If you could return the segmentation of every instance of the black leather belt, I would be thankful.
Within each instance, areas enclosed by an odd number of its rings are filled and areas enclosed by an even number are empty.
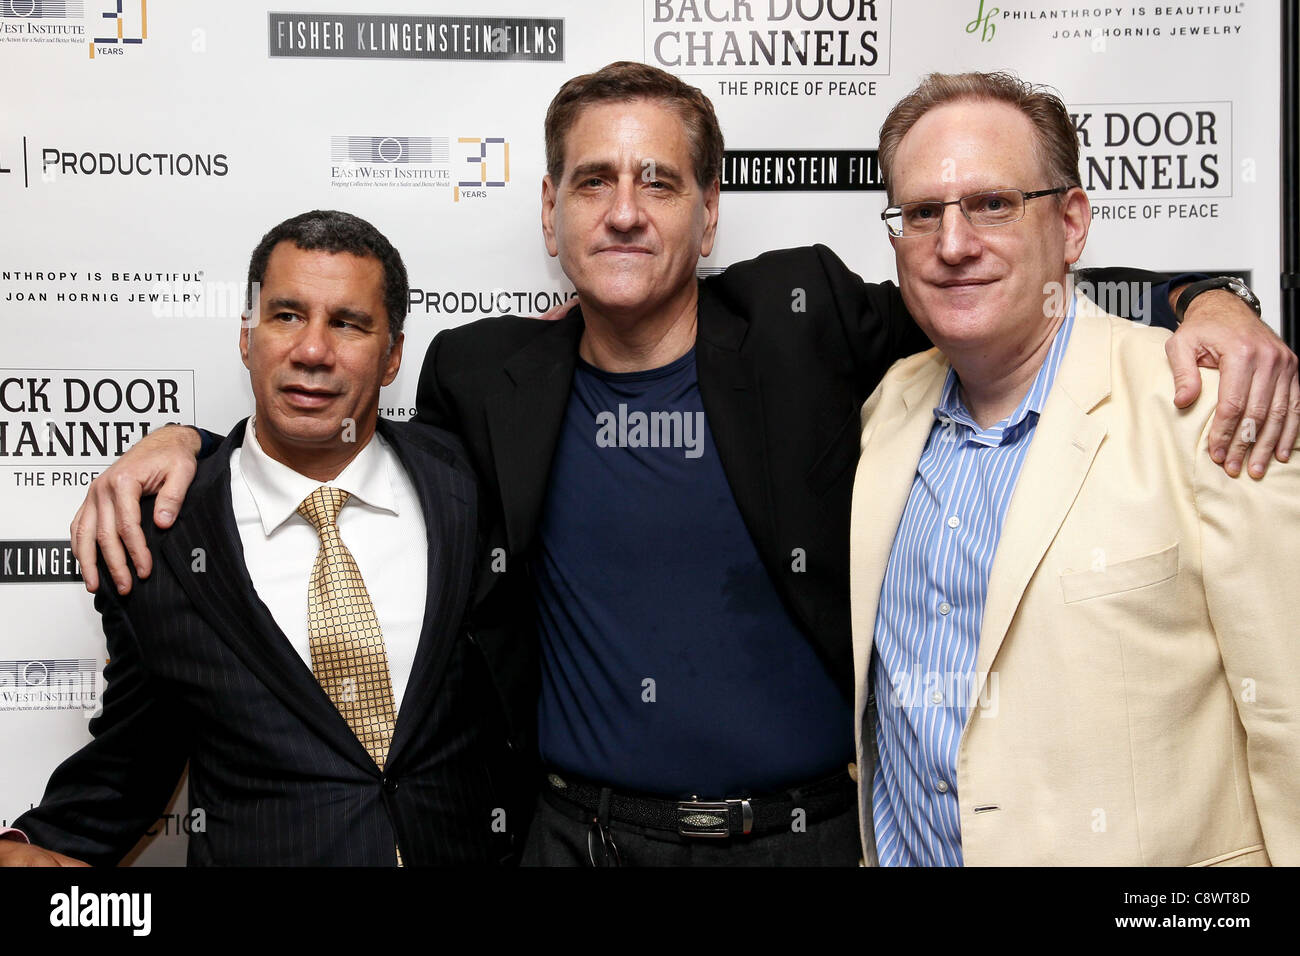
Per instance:
[[[679,799],[619,793],[593,783],[551,770],[546,774],[544,793],[578,808],[582,813],[569,815],[587,822],[598,817],[640,827],[676,833],[687,838],[719,839],[789,830],[802,817],[803,822],[811,823],[832,817],[849,809],[856,802],[856,785],[846,771],[780,792],[719,800]]]

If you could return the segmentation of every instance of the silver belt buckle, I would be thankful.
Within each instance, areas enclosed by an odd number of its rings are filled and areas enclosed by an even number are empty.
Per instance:
[[[677,809],[679,817],[679,835],[687,837],[713,839],[727,838],[730,834],[729,822],[731,806],[739,806],[742,814],[742,835],[751,834],[753,823],[753,810],[748,798],[734,798],[722,801],[706,801],[692,800],[679,802]]]

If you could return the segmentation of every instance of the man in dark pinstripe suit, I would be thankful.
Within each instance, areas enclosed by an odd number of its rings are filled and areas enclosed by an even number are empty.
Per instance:
[[[515,770],[499,704],[484,659],[461,628],[474,565],[477,524],[476,482],[458,439],[439,429],[378,419],[379,388],[393,381],[400,364],[408,282],[399,254],[373,226],[345,213],[316,211],[286,221],[265,236],[250,262],[250,306],[257,295],[258,320],[246,322],[239,340],[255,398],[255,417],[240,423],[199,467],[185,515],[166,531],[153,525],[153,499],[142,502],[144,534],[161,561],[127,596],[116,593],[105,569],[96,599],[109,644],[103,712],[89,725],[94,739],[55,770],[40,805],[22,816],[0,842],[0,864],[117,863],[162,811],[188,761],[191,807],[204,811],[188,845],[190,864],[320,865],[491,864],[512,861],[516,850]],[[310,525],[298,505],[324,485],[345,493],[330,530],[363,580],[360,600],[374,608],[366,667],[380,659],[379,678],[328,690],[321,685],[320,628],[306,611],[309,580],[328,533]],[[363,711],[387,713],[379,743],[362,744],[347,706],[364,693]],[[340,639],[349,655],[359,626],[349,625]],[[346,668],[360,667],[356,655],[342,658]]]

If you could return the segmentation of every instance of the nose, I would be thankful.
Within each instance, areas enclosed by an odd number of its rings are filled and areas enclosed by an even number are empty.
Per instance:
[[[291,359],[296,365],[312,368],[331,365],[333,357],[333,345],[327,320],[322,316],[312,316],[303,325],[297,336],[290,354]]]
[[[939,257],[947,264],[958,264],[966,259],[978,256],[983,248],[979,232],[969,221],[958,205],[945,207],[944,213],[936,239]]]
[[[613,193],[606,217],[606,222],[611,229],[620,232],[631,232],[643,224],[643,210],[635,176],[620,176]]]

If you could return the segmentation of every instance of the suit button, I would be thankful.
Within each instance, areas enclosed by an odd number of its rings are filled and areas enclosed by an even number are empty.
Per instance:
[[[382,782],[385,792],[390,793],[394,793],[398,788],[398,783],[395,779],[385,776]]]
[[[511,752],[515,752],[517,748],[515,743],[513,739],[507,737],[506,742],[507,750]]]
[[[859,778],[858,768],[855,762],[849,763],[847,768],[848,774],[851,780],[856,783],[858,782]]]

